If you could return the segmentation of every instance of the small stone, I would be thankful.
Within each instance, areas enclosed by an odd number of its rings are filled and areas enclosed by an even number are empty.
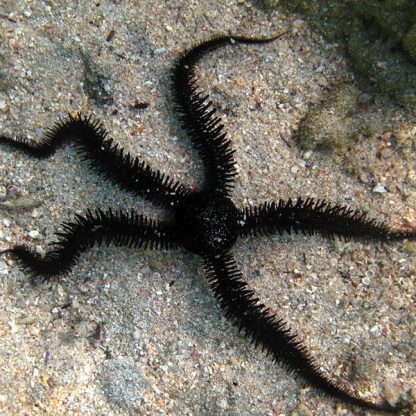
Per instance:
[[[297,407],[291,414],[291,416],[312,416],[313,414],[313,413],[307,406],[302,403],[300,403]]]
[[[381,333],[381,327],[380,329],[379,325],[375,325],[371,328],[370,329],[370,333],[374,335],[378,335],[378,337]]]
[[[35,316],[24,316],[26,317],[19,318],[15,320],[16,325],[29,325],[33,324],[37,321],[37,317]]]
[[[359,179],[362,183],[366,184],[370,181],[369,180],[367,176],[367,174],[363,173],[362,172],[359,176]]]
[[[35,239],[37,239],[41,236],[40,235],[38,230],[32,230],[31,231],[30,230],[28,234],[31,238]]]
[[[7,108],[7,104],[5,100],[6,99],[0,98],[0,111],[5,111]]]
[[[226,399],[222,399],[219,404],[220,408],[225,410],[226,409],[228,408],[228,403]]]
[[[373,188],[373,192],[378,193],[385,193],[387,192],[386,188],[382,185],[380,184],[378,184]]]
[[[303,159],[306,160],[310,159],[311,155],[312,157],[313,152],[310,150],[306,150],[308,151],[305,151],[303,155]]]
[[[62,297],[66,296],[66,292],[65,291],[61,284],[58,283],[56,287],[56,290],[59,296]]]
[[[371,282],[371,280],[370,276],[366,274],[362,279],[362,284],[366,286],[369,286]]]
[[[74,298],[72,302],[72,306],[71,304],[72,309],[77,310],[79,310],[81,308],[81,304],[78,298]]]
[[[388,403],[393,406],[397,403],[403,391],[403,384],[399,381],[390,376],[387,376],[384,382],[384,395]]]
[[[0,262],[0,274],[7,274],[7,264],[5,262],[1,261]]]
[[[293,27],[298,28],[302,27],[304,24],[304,20],[298,19],[293,22]]]
[[[416,242],[407,240],[403,243],[403,247],[406,252],[410,254],[416,254]]]
[[[45,249],[40,245],[36,245],[35,248],[36,253],[42,256],[44,256],[46,253]]]
[[[34,208],[31,214],[32,218],[38,218],[40,215],[40,213],[39,209],[35,208]]]
[[[159,47],[161,48],[156,48],[154,51],[154,55],[159,55],[163,54],[166,50],[166,48],[164,47]]]

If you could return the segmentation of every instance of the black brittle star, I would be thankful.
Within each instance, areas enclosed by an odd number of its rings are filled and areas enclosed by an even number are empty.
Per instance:
[[[388,242],[395,240],[416,239],[416,232],[390,228],[386,225],[367,218],[365,214],[347,207],[307,198],[259,204],[255,207],[237,208],[229,197],[237,175],[231,142],[227,139],[222,122],[208,97],[202,94],[197,85],[194,67],[203,55],[220,47],[232,44],[259,44],[271,42],[279,38],[282,34],[272,38],[260,39],[241,37],[219,36],[195,46],[181,56],[173,70],[173,95],[181,123],[202,158],[205,182],[199,191],[194,192],[131,155],[114,143],[100,123],[80,114],[58,121],[37,144],[25,138],[12,138],[1,134],[0,141],[35,157],[44,158],[52,155],[63,142],[70,140],[94,169],[124,189],[173,212],[173,219],[168,221],[153,220],[134,212],[103,210],[88,210],[84,216],[76,215],[75,221],[63,224],[64,231],[58,234],[58,239],[43,257],[24,245],[17,245],[2,252],[10,254],[35,279],[49,280],[70,272],[80,255],[95,244],[162,249],[184,248],[202,258],[209,284],[223,311],[256,346],[261,346],[266,353],[306,383],[331,397],[364,409],[395,414],[407,409],[403,404],[393,405],[386,402],[376,403],[360,397],[350,389],[332,380],[320,370],[304,345],[283,320],[273,317],[244,281],[231,252],[231,248],[238,237],[287,233],[320,234],[326,237],[348,240],[372,240]]]

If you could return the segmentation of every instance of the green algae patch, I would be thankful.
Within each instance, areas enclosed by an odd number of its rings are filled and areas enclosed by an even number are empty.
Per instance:
[[[305,150],[323,150],[340,154],[344,153],[350,146],[363,138],[381,134],[386,126],[385,113],[377,109],[373,102],[373,98],[367,94],[363,94],[359,89],[352,85],[343,84],[332,91],[323,103],[315,105],[300,122],[297,137],[298,145]]]
[[[346,45],[355,70],[369,81],[376,90],[393,98],[402,104],[413,106],[416,102],[416,2],[412,0],[386,0],[382,1],[374,0],[333,0],[329,1],[321,0],[279,0],[264,0],[260,2],[265,9],[281,7],[292,12],[299,13],[306,17],[313,28],[318,31],[331,41],[344,41]]]
[[[403,46],[405,50],[407,50],[412,59],[416,62],[416,22],[407,33],[405,37],[403,39]]]
[[[376,0],[361,0],[363,1],[354,0],[352,3],[354,15],[361,18],[365,22],[380,29],[380,34],[388,39],[397,45],[401,43],[416,22],[416,3],[412,0],[386,0],[382,1]]]
[[[416,66],[409,61],[399,50],[392,51],[386,42],[381,41],[376,35],[373,30],[365,30],[362,23],[356,21],[353,29],[348,40],[348,50],[353,63],[356,69],[367,78],[378,91],[382,93],[387,94],[404,104],[416,103]]]

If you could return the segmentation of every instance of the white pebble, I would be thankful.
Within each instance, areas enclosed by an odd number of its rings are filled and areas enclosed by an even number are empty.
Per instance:
[[[379,335],[381,334],[381,330],[379,326],[379,325],[375,324],[377,325],[374,325],[371,329],[370,327],[370,332],[374,335]]]
[[[134,331],[133,334],[133,339],[137,341],[140,340],[141,336],[140,338],[140,333],[138,331]]]
[[[1,261],[0,262],[0,274],[7,274],[7,264],[5,262]]]
[[[308,160],[312,155],[313,152],[310,150],[308,150],[304,152],[303,157],[304,160]]]
[[[40,245],[36,245],[35,249],[36,253],[42,256],[46,254],[46,252],[42,246]]]
[[[40,216],[40,212],[38,208],[34,208],[31,214],[32,217],[34,218],[38,218]]]
[[[220,406],[220,408],[225,409],[229,408],[228,407],[228,403],[226,399],[222,399],[219,404]]]
[[[344,337],[342,342],[345,344],[350,344],[351,342],[351,337],[347,336],[345,337]]]
[[[31,238],[38,239],[40,235],[38,230],[30,230],[28,234]]]
[[[0,98],[0,111],[3,111],[7,109],[7,105],[5,100],[6,99]]]
[[[386,188],[382,185],[381,184],[377,184],[373,189],[373,192],[380,193],[385,193],[387,192]]]
[[[159,47],[161,48],[157,48],[154,50],[154,54],[156,55],[160,55],[163,54],[166,50],[166,48],[164,47]]]

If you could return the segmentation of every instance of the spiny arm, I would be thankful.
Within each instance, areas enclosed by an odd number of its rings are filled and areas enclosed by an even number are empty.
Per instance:
[[[209,52],[224,46],[241,43],[246,44],[259,44],[272,42],[285,34],[283,33],[271,38],[261,39],[241,37],[221,36],[199,44],[183,54],[176,64],[173,73],[173,95],[181,123],[202,158],[204,170],[204,184],[201,190],[218,192],[228,196],[233,186],[234,179],[237,173],[235,168],[234,153],[230,142],[226,137],[220,117],[215,115],[216,111],[208,97],[203,95],[199,90],[195,74],[195,66],[202,57]]]
[[[172,249],[178,247],[176,235],[171,225],[149,219],[142,215],[138,215],[133,212],[129,213],[121,211],[114,212],[110,209],[106,211],[98,210],[94,212],[88,210],[85,216],[76,215],[75,222],[63,223],[64,231],[56,234],[59,238],[45,256],[41,256],[24,245],[17,245],[10,249],[0,252],[0,255],[8,253],[18,260],[23,269],[31,275],[33,282],[38,279],[47,280],[53,277],[58,277],[70,272],[75,265],[80,255],[95,244],[126,246],[136,248],[141,247],[153,249]]]
[[[276,203],[267,203],[251,208],[245,208],[239,212],[238,226],[240,236],[253,235],[261,235],[301,233],[308,235],[320,234],[329,238],[338,237],[345,240],[371,240],[388,241],[406,239],[416,239],[416,232],[391,229],[387,225],[368,218],[366,214],[338,204],[333,205],[325,201],[316,201],[311,198],[304,199],[298,198],[295,202],[290,199],[286,201],[280,200]]]
[[[88,161],[91,167],[106,178],[121,186],[121,187],[163,207],[170,207],[177,204],[180,199],[189,192],[181,185],[159,171],[154,171],[142,161],[126,152],[116,144],[108,137],[108,133],[98,121],[94,121],[90,118],[79,114],[75,116],[69,115],[67,120],[61,120],[48,130],[40,142],[32,142],[25,138],[14,139],[4,135],[0,135],[0,143],[4,143],[37,158],[47,158],[54,154],[58,147],[66,141],[71,141],[82,155],[84,160]]]
[[[332,381],[322,372],[308,353],[305,346],[299,340],[288,328],[283,320],[277,319],[269,314],[267,308],[255,297],[253,292],[243,280],[234,260],[229,253],[216,256],[204,257],[204,263],[207,275],[212,291],[220,304],[226,316],[234,322],[256,346],[261,346],[262,350],[273,357],[274,361],[281,364],[291,372],[295,373],[303,381],[331,397],[336,398],[352,405],[373,411],[397,414],[403,409],[399,406],[392,406],[387,403],[374,403],[358,397],[352,392]]]

